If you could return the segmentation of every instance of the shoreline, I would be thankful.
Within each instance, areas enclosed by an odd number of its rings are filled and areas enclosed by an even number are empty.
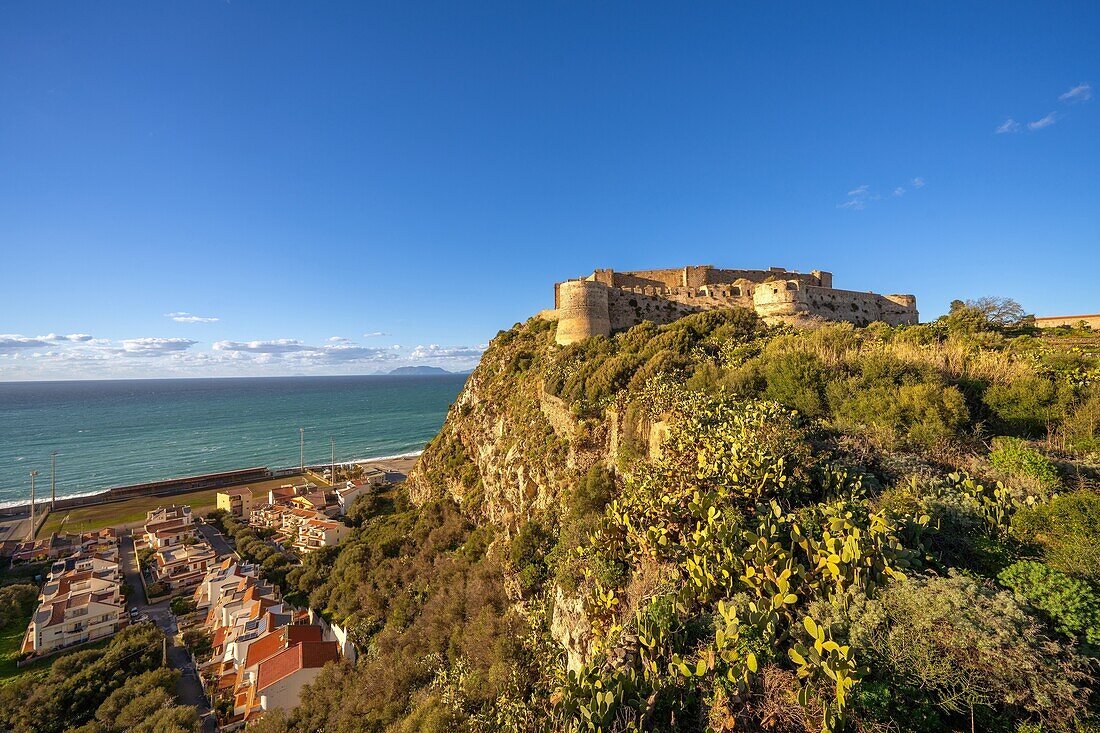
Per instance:
[[[422,449],[386,456],[362,458],[336,462],[336,466],[350,466],[354,465],[375,466],[389,473],[405,475],[412,468],[419,456],[423,453]],[[58,495],[57,500],[94,497],[102,495],[106,498],[103,502],[89,502],[82,506],[93,506],[110,503],[119,503],[126,498],[107,499],[113,491],[123,490],[140,484],[114,486],[87,492]],[[30,505],[27,499],[0,502],[0,512],[22,508],[28,514]],[[48,498],[35,500],[35,509],[45,509],[51,504]],[[331,465],[327,463],[322,464],[307,464],[307,470],[323,470]],[[190,492],[185,491],[178,494],[166,494],[165,498],[177,495],[185,495]],[[276,472],[292,469],[272,469]],[[248,485],[248,480],[236,485]],[[178,480],[169,478],[164,481]]]
[[[198,516],[215,508],[215,498],[218,491],[235,487],[250,486],[264,496],[272,485],[298,484],[305,480],[321,481],[320,471],[327,467],[311,464],[306,467],[307,474],[298,473],[297,467],[290,472],[271,472],[277,475],[260,479],[246,480],[213,488],[208,487],[165,494],[143,494],[45,511],[43,519],[36,532],[37,540],[55,531],[77,532],[110,526],[124,531],[141,526],[147,511],[152,508],[172,504],[189,504]],[[387,481],[397,483],[403,482],[421,454],[417,452],[400,455],[343,462],[341,465],[370,465],[385,472]],[[25,513],[20,517],[8,517],[0,521],[0,532],[6,526],[7,539],[16,539],[25,536],[27,517]],[[48,501],[40,506],[44,510],[49,510]]]

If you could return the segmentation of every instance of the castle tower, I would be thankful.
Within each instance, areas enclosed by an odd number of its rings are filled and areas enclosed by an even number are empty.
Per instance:
[[[558,289],[558,321],[556,340],[558,344],[565,345],[596,335],[609,336],[611,331],[610,323],[607,286],[601,283],[587,280],[571,280],[560,283]]]

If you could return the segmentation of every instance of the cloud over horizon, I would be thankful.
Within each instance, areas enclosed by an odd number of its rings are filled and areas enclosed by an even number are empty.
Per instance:
[[[214,323],[219,321],[219,317],[207,316],[199,316],[186,312],[175,312],[166,314],[164,316],[180,323],[189,323],[193,324],[202,323]]]
[[[179,352],[189,349],[198,342],[194,340],[182,338],[167,338],[145,337],[133,339],[125,339],[121,341],[121,351],[128,355],[141,356],[157,356]]]
[[[61,335],[52,332],[46,335],[0,334],[0,379],[43,379],[224,376],[277,376],[374,373],[387,371],[395,366],[424,364],[443,365],[460,370],[475,367],[488,344],[448,346],[434,343],[408,348],[396,344],[367,346],[338,335],[328,337],[318,344],[295,338],[240,340],[225,339],[205,344],[195,339],[176,336],[150,336],[116,339],[97,338],[85,333]]]

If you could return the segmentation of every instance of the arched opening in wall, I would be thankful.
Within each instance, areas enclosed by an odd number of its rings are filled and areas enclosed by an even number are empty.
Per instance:
[[[741,293],[739,287],[733,287],[730,291],[731,295],[735,297],[740,297]]]

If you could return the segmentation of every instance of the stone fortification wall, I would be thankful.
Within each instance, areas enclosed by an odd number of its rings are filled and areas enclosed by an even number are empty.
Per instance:
[[[767,270],[721,269],[708,265],[667,269],[621,272],[608,269],[598,269],[585,279],[612,287],[632,289],[642,287],[673,289],[680,288],[697,288],[707,285],[731,284],[744,280],[754,283],[760,283],[776,279],[794,279],[809,285],[831,286],[832,274],[816,270],[808,274],[800,273],[774,267]]]
[[[569,343],[597,335],[609,335],[611,331],[608,307],[609,288],[601,283],[583,280],[576,280],[559,283],[556,289],[557,302],[556,307],[558,323],[557,339],[559,343]]]
[[[874,293],[842,290],[815,286],[804,286],[793,281],[766,283],[755,290],[753,299],[756,312],[767,320],[784,320],[815,317],[836,321],[845,321],[860,325],[881,321],[893,326],[900,325],[911,325],[917,323],[917,314],[914,297],[910,295],[879,295]]]
[[[1087,315],[1080,315],[1045,317],[1035,317],[1035,325],[1041,328],[1052,328],[1062,326],[1076,327],[1082,322],[1094,330],[1100,330],[1100,314],[1091,314]]]
[[[608,269],[598,270],[586,278],[555,284],[555,309],[539,315],[558,320],[557,342],[564,345],[595,335],[604,335],[648,321],[665,325],[693,312],[736,307],[753,309],[769,322],[819,318],[865,325],[879,320],[891,325],[916,324],[918,315],[914,296],[881,294],[832,289],[832,273],[816,270],[807,275],[778,268],[767,270],[728,270],[699,266],[675,269],[634,272],[617,272]]]

